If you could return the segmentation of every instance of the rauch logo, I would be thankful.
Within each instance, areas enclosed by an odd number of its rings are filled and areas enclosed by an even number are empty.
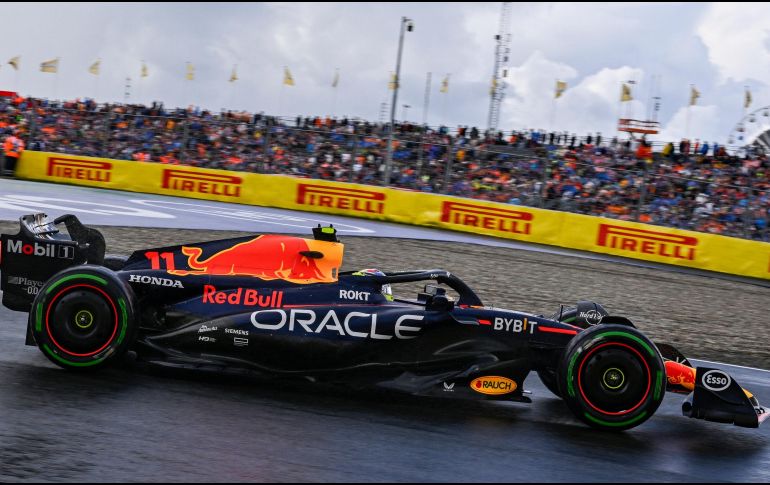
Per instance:
[[[517,388],[516,382],[508,378],[497,376],[487,376],[474,379],[470,385],[471,389],[482,394],[493,395],[498,395],[513,393]]]
[[[109,183],[111,181],[112,163],[108,162],[84,160],[72,159],[56,157],[48,157],[47,176],[80,180]]]
[[[162,188],[172,190],[233,197],[240,197],[241,192],[242,178],[236,176],[202,173],[198,173],[182,170],[164,169],[162,179]]]
[[[655,255],[674,259],[695,260],[698,239],[691,236],[686,236],[663,232],[631,228],[600,223],[597,244],[601,246],[636,253]]]
[[[529,212],[491,207],[473,204],[445,201],[442,205],[442,211],[441,222],[461,225],[517,234],[530,234],[534,215]]]
[[[383,214],[385,202],[386,197],[385,193],[367,190],[332,187],[322,185],[304,184],[300,183],[298,186],[297,199],[297,204],[349,210],[357,212]]]

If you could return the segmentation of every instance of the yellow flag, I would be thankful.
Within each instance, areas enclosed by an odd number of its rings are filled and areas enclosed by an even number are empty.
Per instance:
[[[96,60],[89,68],[89,72],[94,75],[99,75],[100,65],[100,60]]]
[[[141,73],[141,77],[144,78],[144,77],[148,77],[148,69],[146,64],[143,60],[142,62]]]
[[[496,91],[497,85],[497,81],[496,77],[493,77],[491,82],[490,91],[490,95],[494,95],[494,94]]]
[[[700,92],[693,86],[691,86],[690,106],[695,105],[697,101],[697,100],[700,96]]]
[[[752,101],[752,97],[750,92],[747,87],[745,94],[745,97],[744,108],[748,108],[750,105]]]
[[[40,72],[54,73],[58,73],[58,68],[59,58],[51,60],[41,63],[40,68]]]
[[[392,72],[391,71],[391,75],[390,80],[388,84],[388,89],[390,90],[394,90],[398,84],[396,74]]]
[[[446,93],[448,92],[449,78],[450,75],[448,73],[443,80],[441,85],[440,92],[442,93]]]
[[[237,80],[238,80],[237,74],[236,70],[237,66],[236,64],[233,68],[231,75],[229,79],[229,82],[233,82]]]
[[[633,100],[633,99],[630,86],[624,83],[622,85],[621,96],[620,101],[623,102],[629,101]]]
[[[15,56],[8,61],[8,64],[12,66],[15,70],[19,70],[20,56]]]
[[[294,86],[294,81],[288,68],[289,67],[284,67],[284,75],[283,84],[287,85]]]
[[[567,84],[566,82],[557,80],[556,83],[555,94],[555,98],[560,98],[565,90],[567,89]]]
[[[190,81],[194,80],[194,67],[191,63],[187,62],[186,65],[186,73],[185,78]]]
[[[331,86],[335,89],[338,85],[339,81],[339,70],[335,70],[335,75]]]

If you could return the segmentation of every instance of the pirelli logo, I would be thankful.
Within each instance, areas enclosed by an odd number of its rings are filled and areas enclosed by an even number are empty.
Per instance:
[[[518,210],[498,208],[466,203],[445,201],[442,205],[441,222],[510,233],[527,235],[531,234],[532,222],[535,217],[532,213]]]
[[[691,261],[695,260],[698,241],[696,237],[679,235],[666,232],[638,229],[600,223],[597,244],[601,246],[641,254],[646,254]]]
[[[164,169],[162,177],[162,188],[172,190],[205,194],[224,196],[236,198],[240,197],[243,178],[236,176],[193,172],[189,171],[172,169]]]
[[[386,197],[386,193],[369,190],[334,187],[300,183],[297,192],[297,204],[348,210],[364,213],[382,214],[384,210]]]
[[[57,157],[48,157],[47,176],[54,177],[108,183],[111,181],[112,167],[112,163],[103,161],[80,160],[76,159]]]

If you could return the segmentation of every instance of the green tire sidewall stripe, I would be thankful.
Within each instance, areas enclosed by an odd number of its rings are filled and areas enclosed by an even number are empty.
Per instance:
[[[663,381],[663,372],[659,371],[657,371],[657,376],[656,378],[657,380],[654,393],[654,400],[656,401],[660,398]]]
[[[636,416],[632,418],[625,421],[613,423],[602,420],[595,417],[586,412],[584,414],[586,418],[595,423],[603,426],[612,427],[620,427],[624,426],[629,425],[644,418],[647,414],[647,411],[643,411],[643,412]]]
[[[97,282],[104,286],[108,286],[107,280],[97,276],[88,274],[76,273],[62,278],[58,280],[46,289],[46,294],[48,294],[54,289],[61,284],[67,281],[74,279],[80,278],[85,279],[89,279]]]
[[[36,310],[36,323],[35,328],[37,332],[42,332],[42,310],[43,306],[42,303],[38,303]]]
[[[62,358],[50,349],[47,344],[43,344],[42,347],[45,352],[54,359],[59,362],[67,366],[78,367],[87,367],[96,365],[102,362],[103,358],[98,359],[88,362],[72,362]]]
[[[119,297],[118,302],[121,309],[122,318],[122,322],[121,331],[117,341],[117,345],[120,345],[124,339],[127,330],[128,322],[128,318],[125,299]]]
[[[626,332],[614,331],[608,331],[595,336],[591,343],[603,337],[610,337],[612,336],[628,338],[642,345],[652,357],[656,356],[655,351],[645,342],[639,338]],[[573,372],[577,357],[581,354],[583,349],[582,348],[574,354],[568,367],[567,381],[568,385],[568,392],[571,397],[575,397],[576,395],[573,382]],[[657,400],[659,396],[662,372],[658,371],[657,378],[658,381],[655,387],[655,400]]]

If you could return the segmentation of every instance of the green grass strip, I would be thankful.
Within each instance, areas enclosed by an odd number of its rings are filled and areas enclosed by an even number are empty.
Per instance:
[[[43,344],[43,349],[46,353],[59,362],[67,366],[76,367],[87,367],[96,365],[102,362],[103,358],[89,362],[81,363],[72,362],[64,359],[59,356],[50,349],[47,344]]]
[[[74,274],[62,278],[57,281],[53,284],[46,290],[46,294],[48,294],[58,286],[63,283],[70,280],[80,278],[85,279],[89,279],[97,282],[103,285],[103,286],[107,286],[107,281],[104,279],[94,275],[86,274]]]
[[[603,426],[612,427],[620,427],[628,425],[633,423],[642,419],[646,416],[647,412],[645,411],[635,417],[625,421],[614,423],[604,421],[599,419],[592,416],[586,412],[584,414],[586,418],[595,423]]]

